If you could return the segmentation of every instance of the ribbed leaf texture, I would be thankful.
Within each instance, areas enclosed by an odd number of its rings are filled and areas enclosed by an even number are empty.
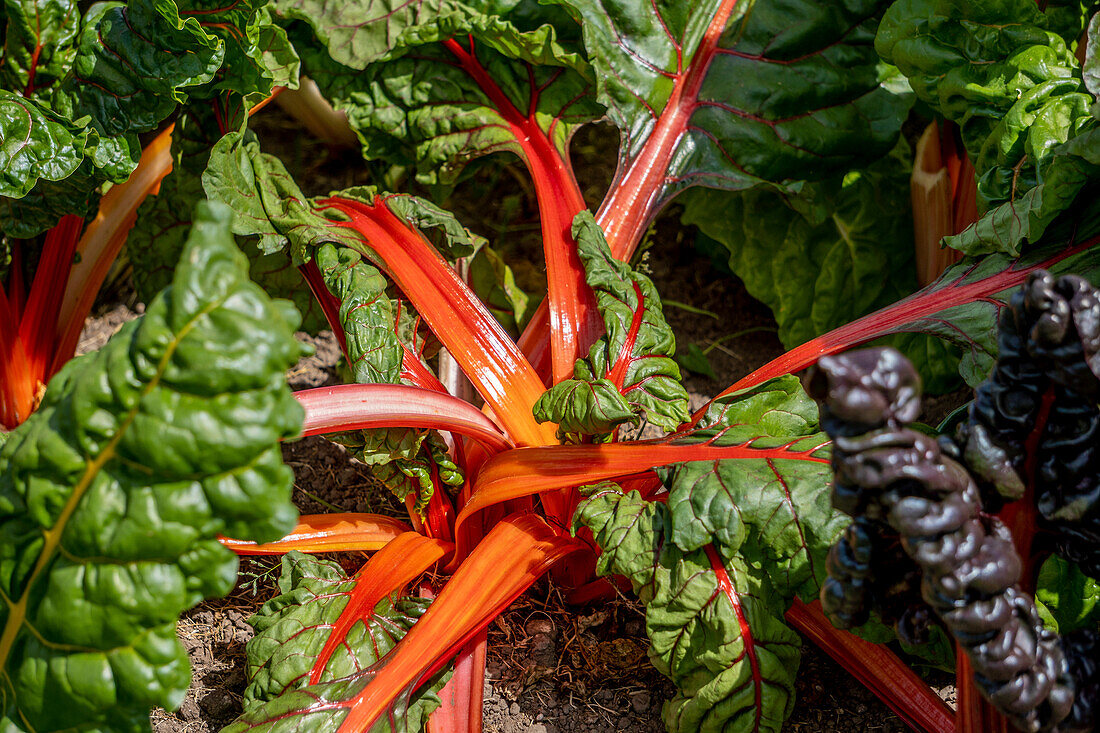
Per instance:
[[[184,88],[207,83],[221,66],[225,52],[222,42],[206,33],[194,18],[181,18],[178,7],[170,0],[141,0],[129,3],[107,2],[98,4],[89,10],[79,37],[77,54],[70,74],[61,85],[61,94],[69,99],[66,109],[75,119],[90,114],[101,133],[110,136],[151,130],[185,99]]]
[[[366,64],[367,58],[330,40],[327,49],[301,49],[307,70],[336,108],[346,112],[363,145],[364,157],[410,166],[423,183],[452,183],[471,159],[498,151],[510,151],[537,168],[549,152],[538,149],[541,144],[563,156],[569,139],[578,126],[602,116],[603,109],[594,98],[590,71],[582,56],[560,44],[554,26],[546,24],[522,31],[509,17],[455,3],[435,10],[420,2],[418,23],[387,39],[391,47],[385,59]],[[328,8],[325,15],[304,16],[321,35],[337,16]],[[543,9],[524,19],[527,24],[538,23],[547,12]],[[340,6],[340,17],[349,14]]]
[[[785,597],[814,598],[825,575],[824,556],[846,522],[831,506],[822,489],[829,481],[829,439],[817,430],[817,409],[796,378],[790,375],[714,402],[690,440],[717,446],[744,445],[760,452],[760,459],[693,461],[657,470],[669,492],[667,504],[673,518],[672,540],[684,551],[696,550],[713,541],[732,550],[743,545],[756,548],[773,587]]]
[[[894,3],[884,15],[876,41],[878,52],[907,76],[916,94],[943,116],[960,124],[964,142],[978,174],[979,209],[993,209],[987,218],[961,235],[948,240],[949,245],[970,254],[1000,251],[1017,254],[1024,242],[1034,242],[1058,214],[1067,209],[1087,180],[1097,175],[1096,143],[1086,144],[1072,154],[1060,145],[1097,126],[1089,110],[1092,103],[1072,52],[1037,5],[1023,0],[989,0],[962,4],[947,0],[906,0]],[[1085,8],[1076,8],[1081,21]]]
[[[88,132],[79,128],[33,100],[12,92],[0,90],[0,138],[5,142],[0,147],[0,195],[19,199],[31,191],[40,179],[56,181],[66,178],[75,172],[83,160],[83,150],[87,143]]]
[[[379,271],[364,259],[359,251],[324,243],[316,252],[316,261],[328,289],[340,302],[340,321],[345,333],[348,363],[356,383],[399,383],[404,349],[396,331],[396,317],[394,303],[386,293],[387,281]]]
[[[912,293],[917,288],[912,247],[907,244],[913,236],[910,213],[910,157],[906,143],[900,143],[893,153],[863,170],[854,170],[822,182],[805,185],[797,196],[784,196],[763,188],[742,192],[696,189],[686,192],[679,200],[683,206],[682,222],[695,225],[727,249],[730,269],[744,281],[750,293],[770,307],[779,326],[779,338],[789,349]],[[922,370],[922,376],[939,387],[957,383],[957,355],[942,341],[922,335],[895,336],[895,342]]]
[[[171,277],[171,264],[177,261],[185,241],[195,203],[205,198],[201,177],[209,163],[212,148],[223,136],[227,128],[238,129],[244,120],[244,99],[237,95],[223,93],[217,99],[196,101],[183,107],[175,123],[172,139],[173,168],[161,183],[158,192],[141,203],[135,224],[127,237],[126,245],[133,272],[134,285],[140,296],[147,301],[167,285]],[[291,300],[302,315],[302,329],[313,334],[328,324],[319,304],[291,259],[289,251],[260,252],[260,239],[241,236],[238,241],[250,264],[249,275],[272,296]]]
[[[664,502],[645,502],[637,492],[624,493],[612,483],[590,488],[574,520],[590,529],[602,551],[597,568],[601,574],[624,574],[646,606],[647,628],[652,644],[650,655],[656,667],[675,681],[680,693],[664,708],[665,723],[673,731],[718,730],[779,731],[793,704],[793,681],[799,658],[799,638],[782,621],[793,596],[815,596],[825,573],[825,552],[844,526],[844,517],[832,509],[822,489],[830,474],[827,441],[817,430],[817,410],[794,377],[789,376],[716,402],[686,440],[714,445],[743,446],[760,457],[688,462],[657,470],[669,494]]]
[[[247,265],[229,235],[231,212],[223,207],[202,205],[172,287],[150,304],[144,317],[128,324],[99,352],[71,361],[51,381],[39,410],[7,438],[0,453],[0,527],[5,540],[0,555],[0,598],[3,730],[147,731],[150,706],[177,707],[188,684],[187,655],[174,636],[177,615],[202,599],[228,592],[234,585],[238,561],[216,539],[218,533],[263,542],[279,538],[293,527],[296,513],[289,501],[292,473],[282,462],[278,442],[299,432],[303,413],[285,386],[284,373],[305,351],[293,337],[299,318],[288,302],[273,301],[247,278]]]
[[[0,154],[0,226],[8,236],[31,237],[52,226],[63,213],[91,214],[103,182],[123,183],[136,166],[142,148],[136,134],[154,130],[191,96],[204,99],[231,92],[258,100],[270,93],[274,85],[297,86],[298,59],[283,30],[274,24],[267,6],[258,0],[244,0],[227,5],[199,0],[177,4],[169,0],[137,0],[97,3],[85,8],[68,0],[16,0],[5,4],[4,52],[0,61],[0,102],[5,126]],[[175,258],[159,263],[170,268]],[[189,214],[191,205],[177,207]]]
[[[250,684],[244,694],[244,715],[222,733],[241,731],[336,731],[348,709],[308,712],[297,709],[329,696],[360,689],[372,678],[371,667],[385,657],[426,610],[430,602],[418,598],[382,599],[365,617],[355,623],[325,665],[317,684],[309,685],[310,672],[348,601],[356,579],[346,577],[338,564],[295,552],[284,555],[278,596],[267,602],[250,620],[258,634],[245,646]],[[450,675],[443,671],[429,680],[396,709],[393,721],[384,718],[372,731],[422,731],[430,713],[441,704],[437,693]]]
[[[288,39],[285,30],[273,22],[269,0],[237,0],[227,3],[217,0],[180,0],[179,5],[180,17],[195,19],[205,32],[221,40],[225,47],[224,61],[215,81],[193,95],[197,98],[206,98],[228,91],[257,100],[267,97],[276,85],[298,88],[299,59]]]
[[[725,547],[682,552],[671,539],[673,519],[666,505],[643,501],[636,491],[624,495],[614,484],[598,486],[581,505],[576,520],[589,528],[603,551],[596,568],[602,574],[626,575],[646,607],[646,628],[651,640],[650,658],[656,668],[671,678],[680,690],[665,706],[663,714],[667,729],[675,733],[702,730],[778,731],[793,707],[793,682],[799,659],[800,639],[782,620],[784,604],[763,573]]]
[[[415,510],[422,514],[438,485],[457,490],[464,483],[464,473],[448,453],[446,445],[436,432],[411,428],[393,428],[358,431],[331,436],[332,440],[348,448],[358,459],[372,468],[372,474],[388,488],[395,496],[403,501],[411,499]]]
[[[237,214],[234,224],[234,234],[259,236],[258,247],[265,254],[286,250],[296,264],[309,260],[314,245],[326,241],[341,241],[341,230],[328,225],[328,220],[314,210],[278,157],[262,153],[256,135],[249,130],[231,132],[220,138],[211,151],[208,165],[202,175],[203,189],[208,197],[229,204]]]
[[[535,404],[536,419],[558,423],[562,434],[605,435],[620,424],[639,418],[666,430],[673,430],[689,418],[687,392],[681,384],[679,367],[671,358],[675,351],[675,336],[664,318],[658,293],[651,280],[612,256],[601,231],[590,213],[584,211],[575,218],[573,232],[586,272],[586,280],[596,294],[597,304],[607,331],[590,349],[588,359],[576,361],[573,377],[554,386]]]
[[[846,3],[792,2],[778,4],[709,0],[693,3],[589,0],[554,0],[570,9],[583,24],[585,44],[596,73],[600,101],[607,105],[609,116],[621,131],[620,173],[633,163],[653,137],[668,134],[675,142],[660,169],[659,189],[651,195],[663,201],[690,185],[741,190],[763,181],[777,182],[817,178],[881,156],[892,148],[911,101],[887,88],[888,73],[871,47],[878,17],[887,3],[870,1]]]

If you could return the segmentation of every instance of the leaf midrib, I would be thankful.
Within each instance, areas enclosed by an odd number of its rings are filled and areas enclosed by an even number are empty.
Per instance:
[[[225,300],[224,296],[204,308],[182,327],[176,336],[168,345],[153,375],[133,407],[126,415],[115,434],[97,457],[90,462],[81,478],[77,483],[53,526],[43,533],[45,541],[34,568],[27,580],[19,600],[13,604],[9,602],[9,613],[0,642],[0,670],[6,670],[8,659],[16,639],[25,623],[30,594],[37,579],[50,564],[57,552],[64,530],[87,490],[104,466],[116,455],[115,449],[141,409],[144,398],[158,386],[177,347],[195,326],[199,319],[221,306]]]

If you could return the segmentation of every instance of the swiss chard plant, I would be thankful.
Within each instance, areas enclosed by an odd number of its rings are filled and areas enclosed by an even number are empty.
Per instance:
[[[194,80],[195,90],[141,106],[143,132],[161,128],[172,113],[171,174],[142,206],[127,246],[139,287],[151,293],[164,285],[203,197],[229,203],[255,278],[331,325],[356,383],[299,392],[306,435],[333,433],[408,506],[408,521],[367,514],[310,515],[278,542],[218,524],[224,544],[242,553],[286,553],[279,594],[256,616],[244,715],[230,730],[361,730],[429,725],[440,730],[479,730],[486,624],[547,571],[581,603],[630,586],[645,604],[651,659],[679,688],[663,710],[669,730],[778,730],[791,710],[800,631],[824,647],[919,731],[951,731],[957,718],[886,646],[894,633],[875,618],[852,636],[826,621],[816,602],[829,550],[848,522],[829,502],[830,442],[793,372],[860,343],[889,337],[936,380],[985,378],[997,353],[996,322],[1009,293],[1038,268],[1091,275],[1098,262],[1095,24],[1077,4],[902,2],[603,2],[596,0],[400,3],[381,12],[375,3],[279,0],[266,5],[179,9],[179,26],[238,59]],[[493,165],[495,153],[513,154],[527,167],[539,209],[548,291],[518,339],[511,338],[465,273],[488,245],[435,203],[407,193],[359,187],[310,199],[248,126],[248,109],[296,77],[301,67],[351,127],[367,160],[382,161],[420,186],[462,188],[473,166]],[[741,379],[693,414],[674,357],[676,346],[652,281],[629,265],[652,220],[674,200],[685,219],[730,248],[732,268],[773,311],[790,351]],[[908,264],[908,147],[899,132],[910,113],[952,123],[975,172],[980,219],[945,241],[967,257],[917,292]],[[568,144],[577,127],[604,117],[619,131],[618,167],[606,198],[590,214],[573,175]],[[1046,609],[1081,608],[1084,570],[1068,563],[1046,574]],[[373,554],[352,578],[332,565],[290,552],[372,550]],[[432,567],[450,578],[432,600],[407,588]],[[968,707],[980,705],[963,673],[959,721],[987,730]],[[71,123],[98,141],[95,115]],[[665,437],[629,439],[643,423]],[[951,656],[941,635],[933,660]]]

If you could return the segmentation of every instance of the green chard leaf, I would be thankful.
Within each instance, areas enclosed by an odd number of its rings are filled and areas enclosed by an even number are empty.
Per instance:
[[[395,326],[396,316],[393,302],[386,293],[388,283],[379,271],[363,259],[360,252],[326,243],[317,250],[315,257],[328,289],[340,302],[340,320],[345,333],[347,356],[355,382],[399,384],[404,351]]]
[[[177,707],[188,684],[187,654],[174,636],[178,613],[207,597],[228,593],[235,583],[237,558],[216,540],[219,534],[263,542],[278,539],[292,528],[297,514],[289,501],[292,473],[282,462],[279,441],[300,431],[302,410],[285,385],[284,373],[305,351],[293,336],[299,318],[288,303],[272,300],[246,278],[246,265],[228,233],[232,213],[222,207],[202,205],[171,287],[151,303],[144,317],[126,325],[101,351],[70,361],[51,381],[39,410],[8,436],[0,453],[0,531],[6,539],[0,551],[0,668],[3,672],[1,729],[15,731],[99,730],[147,731],[150,706]]]
[[[413,428],[393,428],[359,431],[334,435],[329,438],[349,449],[357,459],[371,467],[373,475],[401,501],[412,500],[414,511],[423,514],[436,489],[443,486],[455,492],[464,484],[464,474],[448,453],[447,447],[437,432]]]
[[[1087,32],[1087,42],[1085,60],[1082,70],[1083,81],[1088,91],[1096,98],[1100,98],[1100,12],[1096,12],[1088,23]],[[1100,109],[1094,104],[1093,109],[1093,117],[1100,117]]]
[[[328,49],[302,50],[305,68],[334,106],[345,113],[361,140],[365,157],[414,168],[421,183],[453,183],[471,159],[506,150],[520,157],[536,175],[548,165],[559,165],[571,136],[578,126],[602,116],[603,108],[594,101],[588,67],[582,57],[560,45],[554,26],[544,25],[522,32],[506,18],[477,12],[456,3],[431,15],[426,3],[419,3],[420,24],[410,25],[391,39],[392,49],[386,58],[371,61],[330,39]],[[307,18],[322,35],[327,16]]]
[[[0,196],[18,199],[27,195],[40,180],[56,182],[73,175],[81,165],[89,131],[80,129],[35,101],[8,91],[0,90]]]
[[[721,446],[743,445],[759,452],[759,458],[686,462],[657,470],[669,493],[667,504],[672,517],[671,539],[684,551],[696,550],[714,541],[735,551],[744,542],[755,549],[774,587],[787,598],[796,593],[805,600],[814,599],[825,576],[825,558],[834,540],[848,524],[843,515],[833,510],[827,489],[831,476],[828,437],[818,430],[817,406],[792,374],[716,400],[687,440]]]
[[[853,170],[829,180],[805,185],[797,195],[784,195],[764,187],[742,192],[696,189],[683,193],[681,222],[697,226],[703,234],[721,244],[728,253],[730,269],[744,282],[749,293],[770,307],[779,327],[779,339],[790,349],[911,294],[916,289],[909,177],[911,162],[908,147],[902,140],[890,155],[861,170]],[[930,392],[950,388],[958,383],[956,352],[938,339],[920,334],[903,334],[889,340],[917,365]]]
[[[249,620],[258,633],[246,646],[247,672],[250,683],[244,694],[244,716],[222,733],[240,730],[282,730],[277,723],[263,721],[287,715],[299,726],[303,720],[293,713],[299,700],[316,701],[316,696],[356,687],[346,681],[366,682],[371,678],[370,668],[386,656],[427,609],[429,601],[416,598],[382,599],[367,616],[354,624],[324,666],[317,684],[308,685],[311,671],[343,611],[357,580],[346,577],[339,565],[293,551],[283,557],[279,589],[282,593],[268,602]],[[438,692],[450,674],[445,672],[438,674],[414,692],[397,727],[411,732],[422,730],[429,714],[440,705]],[[308,731],[336,730],[347,711],[309,714]]]
[[[744,281],[749,293],[770,307],[779,326],[779,338],[788,349],[907,295],[916,289],[909,182],[910,155],[902,142],[892,155],[861,171],[853,171],[826,182],[807,185],[797,197],[788,197],[764,188],[742,193],[700,189],[684,193],[682,223],[694,225],[727,248],[730,270]]]
[[[1100,629],[1100,581],[1085,575],[1077,565],[1055,555],[1048,558],[1041,567],[1037,578],[1036,599],[1038,611],[1047,627],[1059,633],[1063,633],[1084,628]]]
[[[1058,214],[1068,209],[1090,176],[1096,176],[1095,161],[1079,160],[1079,154],[1070,154],[1063,144],[1097,126],[1088,109],[1092,103],[1071,50],[1059,34],[1047,28],[1049,20],[1034,3],[1022,0],[960,4],[951,0],[903,0],[892,5],[883,18],[876,41],[877,50],[907,76],[915,93],[943,116],[960,124],[965,145],[978,173],[979,210],[989,210],[985,217],[966,231],[947,240],[948,245],[972,255],[994,252],[1019,253],[1024,242],[1035,243]]]
[[[646,195],[661,203],[691,185],[740,190],[765,182],[786,182],[820,178],[882,156],[894,146],[912,96],[896,91],[890,69],[885,69],[872,46],[878,16],[888,3],[871,0],[840,4],[800,0],[784,3],[735,3],[729,0],[682,3],[614,2],[607,0],[554,0],[570,9],[583,25],[585,43],[596,72],[599,97],[621,134],[618,182],[652,167],[661,177],[654,182],[645,174]]]
[[[193,18],[209,34],[220,39],[225,47],[224,62],[214,83],[205,87],[195,96],[206,98],[227,91],[258,100],[270,95],[275,85],[298,87],[299,59],[287,38],[285,30],[273,23],[268,0],[238,0],[228,4],[221,0],[179,0],[179,13],[181,18]]]
[[[152,130],[174,110],[177,104],[185,100],[185,89],[209,82],[223,62],[225,49],[220,40],[206,33],[194,18],[182,19],[173,0],[132,0],[128,3],[104,2],[93,5],[86,15],[71,73],[62,84],[61,93],[66,100],[59,100],[73,119],[89,114],[101,134],[111,136]]]
[[[680,690],[664,708],[664,720],[669,731],[728,730],[779,731],[794,704],[794,677],[799,661],[800,637],[781,621],[787,603],[772,589],[767,575],[726,548],[713,545],[685,552],[671,539],[674,521],[668,508],[660,503],[643,501],[636,491],[624,495],[613,483],[591,488],[574,521],[589,528],[602,550],[597,567],[599,573],[626,575],[646,607],[646,629],[651,641],[650,658],[656,668],[671,679]]]
[[[666,502],[649,502],[610,483],[588,488],[573,521],[590,529],[602,552],[597,563],[598,573],[626,575],[646,607],[647,632],[652,642],[650,656],[656,668],[673,680],[680,692],[664,709],[665,724],[672,731],[723,730],[778,731],[793,707],[793,682],[799,659],[800,639],[782,620],[793,596],[807,599],[817,596],[828,550],[848,521],[832,508],[826,488],[831,474],[827,437],[817,431],[817,407],[791,375],[718,400],[709,407],[696,430],[682,437],[683,442],[744,448],[747,457],[681,463],[657,469],[668,492]]]
[[[659,296],[651,280],[613,257],[600,229],[589,212],[581,212],[574,221],[573,232],[586,272],[586,279],[596,295],[598,308],[603,318],[607,334],[591,347],[588,359],[575,362],[574,377],[554,386],[541,397],[534,407],[536,419],[558,423],[562,434],[602,435],[608,433],[618,425],[639,417],[665,430],[673,430],[689,418],[688,394],[681,384],[679,367],[672,358],[675,352],[675,337],[663,316]]]
[[[75,41],[79,27],[80,17],[76,0],[4,0],[4,18],[3,57],[0,61],[0,80],[5,88],[29,96],[36,91],[50,86],[65,76],[76,54]]]
[[[201,178],[209,163],[212,148],[221,137],[225,126],[239,127],[244,118],[243,101],[237,96],[235,104],[226,104],[224,96],[217,99],[190,104],[184,107],[174,129],[172,143],[173,170],[161,183],[158,193],[150,196],[142,203],[134,226],[127,238],[127,249],[132,264],[135,286],[141,298],[148,300],[167,285],[171,275],[171,265],[177,261],[184,245],[194,204],[205,197]],[[291,300],[302,315],[302,329],[314,333],[327,326],[327,321],[317,301],[287,252],[283,250],[263,252],[254,237],[240,237],[238,243],[249,260],[249,275],[271,295]]]
[[[341,231],[315,210],[278,158],[261,152],[259,142],[254,133],[248,129],[226,133],[213,147],[206,170],[202,175],[202,185],[208,197],[229,204],[237,214],[233,233],[244,236],[259,236],[258,245],[263,254],[287,250],[296,264],[310,260],[313,246],[326,241],[340,241]],[[347,234],[348,239],[356,239],[353,235]]]
[[[0,63],[0,105],[6,106],[3,150],[13,157],[4,168],[6,174],[0,182],[0,226],[10,236],[31,237],[51,227],[63,213],[91,214],[103,183],[124,183],[136,166],[142,149],[137,134],[155,130],[189,94],[210,83],[225,58],[222,40],[206,33],[195,19],[182,19],[173,0],[139,0],[93,3],[81,19],[78,3],[61,0],[8,0],[4,5],[6,25],[4,53]]]

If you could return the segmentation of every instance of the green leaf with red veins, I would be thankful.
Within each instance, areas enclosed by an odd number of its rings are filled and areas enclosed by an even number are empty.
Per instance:
[[[390,428],[341,433],[329,437],[335,442],[348,448],[357,459],[371,467],[372,475],[402,502],[412,498],[415,511],[422,514],[437,488],[448,487],[453,491],[461,488],[465,475],[448,453],[446,445],[436,432],[411,428]]]
[[[597,75],[599,96],[621,133],[620,160],[615,183],[627,186],[643,207],[631,206],[631,213],[648,221],[664,201],[690,185],[742,190],[761,183],[814,179],[879,158],[893,147],[911,101],[887,88],[884,68],[872,46],[878,16],[888,3],[868,0],[840,4],[801,0],[781,4],[712,0],[692,3],[594,0],[554,0],[572,9],[583,25],[585,43]]]
[[[225,45],[225,58],[215,82],[204,87],[198,96],[206,98],[228,91],[261,99],[269,95],[275,85],[282,84],[297,88],[298,59],[286,36],[285,31],[273,24],[267,0],[179,0],[180,18],[194,18],[206,32],[220,39]]]
[[[94,125],[104,136],[151,131],[186,98],[187,89],[210,81],[223,62],[224,46],[221,40],[206,33],[194,18],[181,19],[173,0],[132,0],[127,4],[106,1],[92,6],[85,18],[71,72],[61,84],[59,103],[73,119],[90,114]]]
[[[780,339],[788,349],[896,300],[917,289],[913,260],[910,186],[911,156],[903,143],[889,156],[864,170],[853,171],[820,183],[806,185],[797,197],[782,196],[768,189],[739,192],[697,189],[685,193],[681,200],[685,207],[682,222],[694,225],[727,248],[730,268],[745,284],[751,295],[769,305],[778,323]]]
[[[345,607],[356,580],[346,576],[338,564],[292,551],[284,556],[278,585],[281,593],[266,603],[249,621],[258,633],[246,646],[247,674],[250,682],[244,694],[244,717],[279,706],[280,697],[307,687],[311,670]],[[359,676],[388,654],[429,606],[429,600],[405,598],[381,600],[370,613],[351,627],[344,641],[335,648],[319,679],[320,687],[335,680]],[[422,730],[428,716],[440,703],[437,693],[450,675],[445,672],[436,676],[415,693],[405,715],[409,732]]]
[[[88,139],[88,131],[70,123],[36,101],[8,91],[0,90],[0,164],[0,196],[20,198],[28,194],[38,181],[60,181],[72,175],[81,165]]]
[[[664,720],[670,732],[710,730],[779,731],[794,704],[793,682],[800,656],[800,639],[781,619],[788,601],[778,595],[757,563],[734,555],[736,548],[709,546],[685,553],[671,539],[673,519],[666,505],[641,499],[637,491],[624,494],[611,483],[589,489],[587,498],[581,503],[575,521],[590,528],[603,553],[598,562],[599,573],[626,575],[646,607],[646,629],[651,641],[650,658],[656,668],[671,679],[680,690],[664,708]]]
[[[76,54],[75,41],[79,29],[80,15],[76,0],[6,0],[4,4],[4,22],[3,57],[0,61],[0,77],[5,88],[21,92],[29,96],[37,90],[50,86],[64,76]]]
[[[1038,242],[1048,226],[1064,213],[1073,218],[1083,217],[1085,209],[1096,208],[1095,197],[1084,196],[1075,206],[1078,196],[1089,183],[1100,179],[1100,130],[1092,129],[1082,133],[1052,150],[1045,164],[1042,181],[1027,189],[1020,195],[986,212],[979,220],[957,235],[944,237],[944,245],[972,255],[994,252],[1018,254],[1026,244]]]
[[[615,427],[636,417],[666,430],[673,430],[689,418],[688,395],[680,382],[680,371],[672,356],[675,352],[675,337],[663,316],[659,295],[650,279],[632,270],[629,265],[613,258],[601,231],[590,213],[584,211],[575,218],[573,232],[586,272],[586,280],[594,291],[607,333],[591,347],[588,359],[576,361],[573,378],[559,383],[546,392],[535,405],[535,416],[542,422],[557,422],[562,433],[594,435],[605,434]]]
[[[314,245],[328,241],[358,243],[361,239],[330,225],[330,221],[315,210],[277,157],[262,153],[256,135],[249,130],[229,132],[214,144],[206,170],[202,175],[203,188],[208,197],[229,204],[237,214],[234,224],[234,234],[259,236],[259,251],[266,253],[287,249],[295,264],[310,260]]]
[[[7,237],[22,238],[31,238],[51,228],[66,214],[75,214],[85,218],[94,217],[100,199],[97,189],[102,179],[91,162],[86,158],[72,175],[56,182],[40,179],[28,194],[20,198],[0,197],[0,229]]]
[[[832,509],[827,487],[831,478],[829,442],[824,433],[817,432],[817,409],[794,376],[788,375],[743,392],[723,397],[710,406],[701,424],[687,439],[717,446],[746,445],[760,451],[760,459],[696,461],[656,469],[669,492],[667,505],[672,517],[671,539],[684,551],[694,551],[712,542],[735,549],[745,542],[758,550],[764,570],[779,593],[813,599],[825,575],[825,557],[835,539],[847,525],[842,515]]]
[[[523,33],[501,18],[479,15],[456,22],[422,28],[398,56],[361,69],[333,62],[323,51],[302,50],[306,70],[337,109],[345,111],[363,146],[364,157],[413,167],[423,183],[453,183],[470,160],[496,152],[510,152],[523,159],[537,179],[542,168],[563,168],[568,176],[567,144],[576,127],[600,117],[604,110],[594,100],[587,66],[580,57],[561,48],[550,25]]]

